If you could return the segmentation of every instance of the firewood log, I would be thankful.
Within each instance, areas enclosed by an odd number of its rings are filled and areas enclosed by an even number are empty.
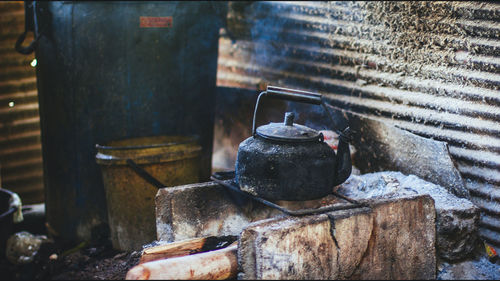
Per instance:
[[[165,279],[188,280],[221,280],[235,278],[237,274],[237,242],[236,242],[225,248],[201,253],[146,262],[135,266],[128,271],[125,280],[144,280]]]
[[[206,237],[198,238],[184,240],[156,246],[144,249],[142,252],[139,264],[156,260],[174,257],[183,256],[199,252],[205,243]]]
[[[151,247],[144,249],[142,252],[139,264],[156,260],[193,254],[217,249],[223,247],[225,242],[228,245],[236,240],[238,236],[207,236],[209,237],[204,237],[188,239]]]

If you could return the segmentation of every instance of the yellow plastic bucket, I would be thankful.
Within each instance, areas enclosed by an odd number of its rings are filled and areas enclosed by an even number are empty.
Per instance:
[[[196,137],[188,136],[155,136],[113,141],[102,145],[97,144],[96,162],[100,165],[102,174],[107,203],[108,219],[113,248],[125,251],[141,249],[143,245],[156,240],[155,197],[159,187],[167,187],[199,182],[200,166],[199,164],[201,148]],[[147,179],[148,174],[163,185],[157,186]]]

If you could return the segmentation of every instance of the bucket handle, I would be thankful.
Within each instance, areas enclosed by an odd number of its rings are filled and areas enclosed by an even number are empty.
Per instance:
[[[127,159],[126,162],[128,165],[130,167],[141,177],[149,183],[158,188],[162,188],[166,186],[164,185],[154,177],[145,170],[139,166],[131,159]]]

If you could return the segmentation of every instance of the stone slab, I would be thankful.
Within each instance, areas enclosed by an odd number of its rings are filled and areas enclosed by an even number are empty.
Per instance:
[[[242,229],[250,223],[256,221],[279,215],[279,211],[244,198],[220,185],[214,182],[206,182],[179,186],[162,188],[157,193],[155,198],[157,239],[163,241],[170,242],[199,237],[208,236],[212,236],[239,235]]]
[[[337,192],[354,199],[381,198],[394,198],[408,195],[423,194],[428,194],[435,200],[436,218],[436,229],[437,233],[436,242],[436,246],[439,257],[449,261],[458,261],[470,257],[477,244],[480,214],[479,209],[473,203],[466,199],[457,197],[446,189],[440,186],[424,180],[414,175],[405,175],[401,172],[387,171],[382,172],[370,173],[357,176],[353,175],[344,183],[336,188]]]
[[[428,194],[411,197],[370,201],[371,210],[366,208],[340,211],[307,217],[277,218],[255,222],[244,228],[239,239],[238,259],[240,270],[239,279],[436,279],[435,234],[435,212],[433,199]]]
[[[455,195],[462,198],[469,198],[469,193],[465,186],[462,177],[450,155],[447,143],[419,136],[410,132],[396,127],[386,122],[380,121],[346,110],[330,106],[336,119],[346,118],[353,134],[351,145],[353,146],[352,161],[362,174],[380,171],[399,171],[405,174],[413,174],[427,181],[443,186]]]

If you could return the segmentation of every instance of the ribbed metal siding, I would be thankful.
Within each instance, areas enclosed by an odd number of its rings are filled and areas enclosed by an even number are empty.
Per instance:
[[[263,83],[316,91],[326,95],[333,105],[366,114],[376,119],[386,121],[419,135],[448,142],[450,151],[472,195],[472,201],[483,210],[480,234],[487,241],[500,246],[500,14],[500,4],[493,2],[412,2],[407,1],[381,2],[276,2],[232,3],[228,20],[228,33],[220,39],[218,71],[218,86],[258,89]]]
[[[43,186],[43,173],[37,93],[36,82],[36,71],[30,64],[34,58],[34,53],[28,56],[17,53],[14,48],[16,39],[24,30],[24,1],[9,1],[0,3],[0,164],[1,186],[19,194],[24,204],[40,203],[44,201]],[[27,45],[33,38],[31,32],[25,41]]]

